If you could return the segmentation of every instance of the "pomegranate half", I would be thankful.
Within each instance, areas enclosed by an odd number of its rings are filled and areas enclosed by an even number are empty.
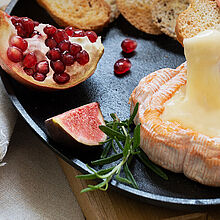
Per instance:
[[[75,141],[76,141],[85,145],[91,146],[95,146],[106,140],[106,135],[99,129],[99,125],[105,125],[105,124],[98,102],[94,102],[68,111],[61,114],[48,119],[44,122],[47,129],[48,133],[51,138],[59,143],[64,144],[68,146],[73,146]]]
[[[72,27],[68,27],[64,30],[55,28],[54,26],[46,24],[41,24],[26,17],[21,17],[11,16],[0,10],[0,49],[0,64],[2,68],[16,80],[30,87],[46,90],[60,90],[72,87],[84,81],[94,73],[98,62],[104,52],[104,48],[101,42],[101,38],[96,36],[95,32],[86,32],[82,30],[77,30]]]

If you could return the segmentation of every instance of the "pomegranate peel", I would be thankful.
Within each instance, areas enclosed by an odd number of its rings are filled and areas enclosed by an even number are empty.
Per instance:
[[[75,141],[76,141],[85,145],[91,146],[95,146],[102,142],[106,140],[106,135],[99,129],[99,125],[105,125],[105,124],[98,102],[94,102],[68,111],[61,114],[53,117],[46,120],[45,123],[48,133],[51,138],[59,143],[65,144],[68,146],[73,146]]]
[[[30,18],[30,24],[27,28],[26,36],[20,36],[28,43],[28,47],[23,52],[22,60],[18,62],[12,62],[18,59],[12,59],[10,60],[7,54],[8,48],[11,47],[10,40],[13,37],[19,35],[18,30],[14,25],[18,23],[12,24],[11,17],[6,13],[0,10],[0,34],[1,32],[0,43],[1,50],[0,57],[0,64],[3,69],[16,80],[26,86],[42,90],[61,90],[65,89],[70,88],[84,81],[91,76],[94,72],[96,68],[98,62],[104,52],[104,48],[99,37],[96,42],[92,43],[87,36],[81,37],[72,37],[65,35],[65,39],[67,37],[71,44],[77,44],[84,50],[89,54],[89,59],[88,63],[81,65],[78,61],[66,63],[70,66],[65,66],[64,72],[70,76],[68,81],[64,81],[59,83],[55,81],[53,75],[56,74],[49,64],[49,72],[45,74],[45,79],[41,81],[38,81],[34,74],[27,74],[25,70],[28,65],[23,65],[23,60],[27,54],[32,52],[36,55],[37,59],[37,63],[47,60],[50,65],[50,60],[46,55],[50,48],[45,45],[45,41],[51,37],[46,35],[43,30],[47,25],[41,24],[34,26],[33,31],[32,27],[34,22]],[[37,74],[35,66],[31,67],[35,72],[33,72]],[[36,35],[32,34],[37,31],[39,34]],[[65,31],[59,31],[59,33],[65,33]],[[28,33],[32,31],[33,33]]]

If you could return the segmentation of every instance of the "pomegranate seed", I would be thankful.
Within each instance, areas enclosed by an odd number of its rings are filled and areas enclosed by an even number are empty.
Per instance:
[[[87,37],[89,38],[90,42],[94,43],[94,41],[95,43],[98,37],[97,34],[93,31],[87,31],[86,34]]]
[[[134,40],[128,39],[126,39],[122,41],[121,45],[122,49],[125,53],[129,53],[133,52],[136,48],[137,46],[137,42]]]
[[[62,30],[58,29],[54,35],[55,36],[53,36],[56,42],[59,43],[64,40],[68,40],[68,37],[64,30]]]
[[[12,16],[11,19],[12,24],[15,25],[16,23],[20,23],[21,22],[21,18],[20,18],[16,16]]]
[[[56,61],[51,61],[50,65],[51,63],[51,66],[52,70],[53,69],[55,73],[63,73],[65,70],[65,65],[61,62],[63,61],[58,60]]]
[[[66,26],[65,31],[67,35],[72,37],[75,30],[75,28],[71,27],[67,27]]]
[[[30,34],[29,35],[33,33],[34,29],[34,23],[32,19],[28,18],[25,17],[24,19],[23,17],[21,21],[25,31],[28,33],[26,34]]]
[[[71,66],[74,62],[75,61],[74,56],[73,56],[67,51],[66,51],[61,55],[61,59],[63,63],[67,66]]]
[[[34,70],[31,68],[26,68],[25,66],[24,71],[27,75],[32,76],[34,74]]]
[[[47,38],[45,41],[45,45],[51,49],[56,47],[57,45],[56,41],[52,38]]]
[[[23,65],[28,68],[30,68],[36,65],[37,61],[37,59],[34,53],[33,52],[29,52],[31,53],[28,53],[25,57],[23,61]]]
[[[23,55],[22,50],[16,47],[12,46],[13,47],[9,47],[7,51],[7,55],[10,61],[11,59],[11,61],[16,63],[22,61],[23,57]]]
[[[73,37],[84,37],[86,35],[84,31],[82,30],[75,30],[73,33]]]
[[[49,65],[48,61],[44,60],[45,61],[41,61],[36,64],[35,67],[36,72],[43,74],[45,74],[46,75],[49,71]]]
[[[14,25],[17,31],[17,34],[22,37],[25,37],[27,34],[25,30],[24,29],[23,25],[20,23],[15,23],[15,25]]]
[[[68,40],[63,40],[65,41],[60,42],[58,46],[61,51],[64,52],[65,51],[69,51],[70,43]]]
[[[61,57],[61,52],[59,48],[52,48],[52,49],[48,51],[46,55],[48,58],[49,59],[53,61],[59,60]]]
[[[74,56],[82,50],[82,48],[79,44],[73,43],[71,44],[70,45],[70,46],[69,50],[72,56],[73,55]]]
[[[41,73],[34,73],[33,78],[38,81],[44,81],[46,77],[47,76]]]
[[[114,72],[117,74],[122,74],[130,70],[131,66],[131,62],[126,58],[122,58],[124,59],[120,59],[117,61],[116,62],[114,65]]]
[[[54,73],[53,76],[54,81],[58,83],[58,84],[62,84],[67,82],[71,79],[70,78],[69,74],[68,74],[64,72],[60,74]]]
[[[10,45],[13,46],[14,46],[22,50],[23,52],[27,49],[28,45],[27,41],[22,38],[19,36],[13,36],[10,40]]]
[[[40,23],[38,21],[34,21],[34,26],[39,26]]]
[[[76,58],[77,62],[81,65],[84,65],[88,63],[89,61],[89,54],[84,50],[80,51],[78,54],[77,52]]]
[[[55,27],[51,25],[46,25],[48,26],[45,26],[43,30],[45,34],[48,34],[46,35],[50,36],[54,35],[57,30]]]
[[[34,30],[30,37],[32,38],[33,37],[36,35],[41,36],[40,32],[39,32],[35,30]]]

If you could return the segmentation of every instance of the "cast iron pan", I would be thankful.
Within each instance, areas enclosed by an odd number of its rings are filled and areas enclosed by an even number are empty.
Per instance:
[[[116,112],[121,119],[126,119],[129,115],[129,109],[128,100],[132,91],[137,85],[141,78],[158,69],[166,67],[175,68],[185,61],[183,53],[183,49],[178,42],[164,35],[158,36],[152,36],[141,32],[133,27],[121,16],[117,20],[101,33],[105,50],[105,52],[99,63],[95,74],[87,80],[74,88],[65,91],[49,93],[33,91],[21,85],[16,82],[1,70],[1,75],[3,82],[11,100],[18,111],[26,121],[34,130],[47,144],[49,148],[55,152],[71,165],[83,172],[87,172],[86,163],[97,158],[101,150],[94,150],[87,152],[87,150],[70,149],[55,143],[47,136],[45,131],[44,120],[50,117],[64,112],[70,109],[95,101],[99,102],[105,119],[109,119],[109,113]],[[120,184],[113,180],[110,184],[112,188],[132,197],[145,201],[149,203],[173,208],[190,209],[194,209],[220,205],[220,188],[214,188],[201,185],[188,179],[182,174],[176,174],[165,170],[169,178],[168,182],[162,179],[143,166],[138,160],[134,160],[131,167],[132,171],[139,186],[139,191],[123,184]],[[41,8],[35,1],[25,0],[13,0],[7,9],[7,12],[19,16],[26,16],[43,23],[49,23],[57,26],[44,9]],[[131,38],[137,40],[138,46],[135,53],[129,55],[132,66],[131,71],[127,74],[121,77],[116,76],[113,71],[113,66],[115,61],[125,56],[121,51],[120,44],[124,38]]]

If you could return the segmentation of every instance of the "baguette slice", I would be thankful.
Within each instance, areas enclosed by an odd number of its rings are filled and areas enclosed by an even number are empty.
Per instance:
[[[121,13],[125,18],[127,20],[134,26],[138,29],[146,33],[152,34],[154,35],[158,35],[162,33],[158,27],[153,23],[152,19],[151,8],[152,4],[152,0],[116,0],[118,8]]]
[[[61,0],[63,1],[55,0],[37,0],[40,5],[47,10],[50,15],[59,25],[64,27],[67,26],[72,26],[80,29],[100,31],[101,29],[109,23],[110,17],[110,8],[108,4],[103,0]]]
[[[220,9],[217,5],[217,4],[215,0],[191,0],[189,8],[183,12],[178,16],[176,27],[177,40],[182,44],[183,44],[184,37],[185,38],[190,38],[196,35],[200,32],[204,31],[208,29],[213,28],[217,25],[220,24]]]
[[[188,8],[189,4],[189,0],[156,0],[153,2],[152,9],[152,18],[155,25],[163,32],[169,36],[175,39],[176,39],[175,27],[176,25],[176,18],[177,20],[179,14]]]
[[[117,19],[120,13],[117,7],[116,0],[105,0],[106,4],[107,2],[108,4],[109,5],[111,9],[110,18],[110,22],[112,22],[116,19]]]

